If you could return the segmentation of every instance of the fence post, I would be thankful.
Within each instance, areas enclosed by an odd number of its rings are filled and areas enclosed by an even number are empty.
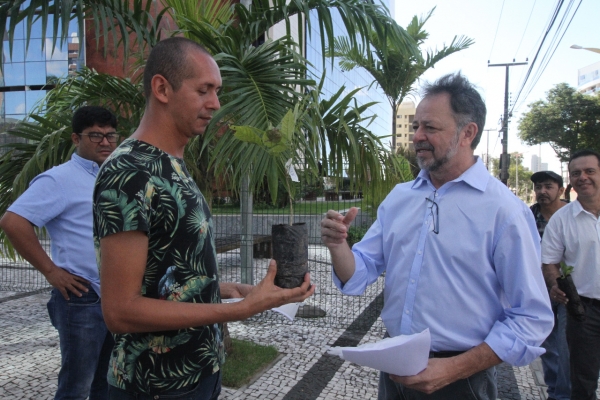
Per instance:
[[[241,192],[241,245],[240,249],[241,255],[241,283],[254,284],[253,267],[253,241],[252,226],[253,204],[252,194],[249,187],[249,183],[250,177],[247,175],[243,178]]]

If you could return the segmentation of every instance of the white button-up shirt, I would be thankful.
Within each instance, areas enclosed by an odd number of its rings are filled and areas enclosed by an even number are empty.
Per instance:
[[[575,200],[554,213],[546,227],[542,243],[542,262],[546,264],[559,264],[562,260],[569,266],[573,266],[572,278],[579,295],[600,300],[600,220],[584,209],[579,201]]]

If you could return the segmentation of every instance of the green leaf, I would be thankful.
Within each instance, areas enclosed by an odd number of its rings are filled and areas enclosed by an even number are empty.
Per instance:
[[[232,126],[231,129],[235,132],[234,134],[235,138],[248,143],[253,143],[259,145],[263,144],[261,137],[263,133],[262,131],[256,128],[249,126]]]
[[[574,268],[572,266],[568,266],[563,262],[561,262],[560,265],[562,276],[565,277],[571,274],[572,273]]]
[[[295,113],[291,110],[289,110],[285,115],[281,123],[281,131],[282,135],[288,138],[291,138],[293,134],[296,127],[296,117]]]
[[[289,149],[287,145],[282,139],[281,142],[277,144],[273,145],[268,145],[270,144],[265,143],[268,149],[269,154],[274,155],[272,156],[277,156]]]

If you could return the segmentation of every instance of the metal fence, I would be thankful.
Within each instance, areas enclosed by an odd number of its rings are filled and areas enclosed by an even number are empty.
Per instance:
[[[353,206],[359,207],[360,211],[353,225],[365,231],[373,222],[373,207],[369,206],[359,193],[355,195],[348,192],[331,190],[315,194],[310,193],[295,201],[294,222],[306,222],[309,234],[309,269],[312,281],[316,286],[315,295],[308,299],[299,308],[298,317],[292,322],[280,313],[267,311],[252,319],[264,319],[283,324],[297,324],[332,327],[345,329],[360,316],[383,330],[383,326],[378,316],[382,306],[381,296],[377,297],[383,290],[383,277],[369,287],[363,296],[347,296],[340,293],[332,282],[331,259],[326,247],[321,244],[320,233],[320,222],[325,212],[329,209],[344,211]],[[221,282],[242,282],[242,273],[240,241],[242,214],[236,201],[229,199],[217,199],[213,206],[213,214]],[[6,258],[0,258],[0,290],[20,292],[38,291],[50,287],[44,276],[23,260],[16,261]],[[271,226],[275,224],[288,223],[290,210],[257,203],[252,214],[252,232],[255,238],[270,240]],[[260,248],[260,242],[255,248],[255,257],[252,261],[252,275],[256,284],[266,275],[270,254],[268,246]],[[43,247],[50,253],[50,240],[41,235]]]

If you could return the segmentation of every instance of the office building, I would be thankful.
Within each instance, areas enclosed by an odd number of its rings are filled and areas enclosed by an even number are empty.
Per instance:
[[[35,22],[31,29],[29,47],[26,46],[25,21],[16,26],[13,43],[12,55],[7,41],[4,41],[2,59],[2,73],[0,77],[0,132],[4,132],[12,127],[25,118],[40,102],[57,79],[65,77],[81,68],[84,63],[84,58],[77,32],[77,21],[72,21],[69,28],[70,36],[65,43],[57,43],[53,50],[52,43],[52,17],[51,15],[45,32],[46,38],[42,43],[42,26],[40,21]],[[4,133],[0,135],[0,143],[12,142],[18,139]]]
[[[580,93],[587,94],[593,94],[600,91],[600,61],[595,63],[587,66],[578,70],[578,85],[577,89]]]
[[[414,132],[412,125],[417,107],[413,101],[403,101],[398,108],[395,121],[396,125],[396,134],[392,142],[392,146],[394,149],[399,148],[414,150],[413,140]]]
[[[531,169],[532,173],[535,173],[542,170],[541,167],[541,159],[537,154],[536,156],[535,154],[531,156]]]

